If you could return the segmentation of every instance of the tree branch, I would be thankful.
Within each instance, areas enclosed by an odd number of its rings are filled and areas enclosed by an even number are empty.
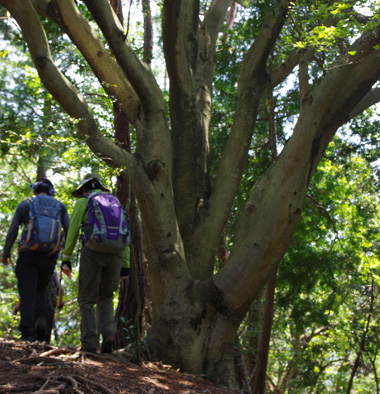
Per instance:
[[[380,69],[378,44],[380,40],[380,25],[372,31],[367,31],[340,56],[327,71],[322,81],[310,94],[309,100],[303,100],[299,118],[291,138],[286,144],[277,161],[255,185],[240,217],[234,239],[234,246],[227,264],[214,276],[214,283],[227,294],[226,303],[240,308],[242,300],[247,300],[247,291],[254,298],[281,261],[299,222],[308,186],[315,169],[337,129],[349,120],[348,116],[356,105],[379,79]],[[236,279],[240,281],[240,295],[234,284]],[[260,223],[259,229],[256,223]]]
[[[79,131],[85,137],[86,142],[94,153],[113,166],[126,166],[128,155],[102,135],[95,122],[91,112],[86,103],[82,95],[60,71],[54,64],[50,52],[46,36],[41,23],[35,10],[29,0],[22,0],[22,7],[19,2],[9,0],[0,0],[0,4],[8,10],[18,23],[22,31],[29,48],[32,59],[36,67],[42,81],[52,95],[63,107],[68,114],[76,120]]]
[[[368,92],[366,96],[364,96],[362,100],[357,104],[349,114],[349,118],[352,119],[373,105],[374,105],[380,102],[380,88],[375,88]]]
[[[217,39],[223,23],[226,17],[226,13],[228,8],[233,2],[230,0],[213,0],[205,16],[205,24],[209,38],[210,48],[215,48],[215,44]]]
[[[270,89],[272,89],[277,86],[285,80],[292,72],[298,64],[300,55],[299,50],[293,50],[284,62],[272,72],[271,77],[271,84]]]
[[[229,6],[232,0],[214,0],[211,4],[205,16],[204,20],[198,32],[198,50],[196,74],[198,100],[197,102],[202,117],[201,119],[202,125],[205,131],[205,136],[208,142],[208,132],[211,115],[213,80],[216,63],[216,43]]]
[[[308,94],[310,90],[309,77],[308,67],[309,63],[308,59],[302,54],[300,58],[299,67],[299,88],[301,99],[301,100],[305,98]]]
[[[231,0],[214,0],[207,12],[203,21],[199,22],[199,1],[165,0],[163,11],[163,37],[165,56],[167,63],[167,68],[170,78],[170,104],[172,135],[174,149],[173,156],[173,184],[177,216],[184,242],[186,246],[186,253],[190,268],[194,267],[200,263],[198,256],[198,248],[194,248],[189,244],[201,213],[210,193],[209,164],[209,139],[208,135],[211,116],[213,79],[216,62],[216,42],[220,28]],[[209,275],[210,269],[204,274],[200,274],[199,266],[191,272],[198,278]],[[210,264],[206,262],[205,266],[209,268]]]
[[[214,187],[209,202],[209,209],[208,214],[197,233],[196,240],[202,244],[200,249],[203,253],[201,261],[209,261],[214,254],[240,183],[241,177],[245,167],[259,105],[264,91],[269,86],[269,81],[266,71],[266,63],[269,56],[283,25],[288,7],[287,1],[283,1],[281,6],[273,15],[269,15],[263,24],[254,43],[246,55],[244,59],[239,80],[237,109],[229,139],[219,165]],[[207,240],[207,245],[202,245]]]
[[[163,47],[166,59],[171,59],[167,63],[167,68],[171,84],[178,79],[181,78],[184,90],[189,90],[189,85],[191,85],[189,81],[190,77],[187,63],[185,62],[186,56],[184,56],[184,50],[182,42],[183,38],[181,32],[184,27],[183,14],[181,10],[183,7],[183,1],[177,0],[165,0],[163,4],[162,15],[162,29]]]
[[[110,97],[117,97],[118,101],[123,112],[131,123],[136,125],[137,109],[139,105],[139,101],[133,88],[127,81],[123,72],[119,66],[109,54],[102,42],[85,19],[80,13],[76,5],[73,0],[58,0],[54,2],[47,0],[31,0],[39,14],[45,15],[59,25],[81,52],[92,69],[105,90]]]
[[[360,37],[342,53],[327,72],[326,76],[313,94],[311,106],[316,109],[318,108],[318,114],[314,119],[314,123],[318,130],[314,137],[315,142],[312,156],[313,166],[310,171],[314,172],[315,168],[337,128],[348,121],[355,108],[367,95],[371,91],[374,81],[378,81],[380,77],[380,69],[378,60],[380,51],[377,49],[380,42],[380,25],[374,29],[367,31]]]
[[[141,101],[142,108],[147,113],[164,111],[164,105],[161,91],[154,77],[149,68],[144,65],[136,55],[125,36],[123,28],[120,23],[117,16],[110,5],[108,0],[84,0],[87,6],[103,33],[118,63],[123,70],[129,81],[132,85]]]

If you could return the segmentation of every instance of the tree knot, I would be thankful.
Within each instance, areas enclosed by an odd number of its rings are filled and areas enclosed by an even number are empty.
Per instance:
[[[159,257],[159,264],[163,266],[166,266],[177,257],[177,253],[173,245],[170,245],[167,249],[162,252]]]
[[[154,160],[150,162],[149,162],[146,167],[148,178],[152,181],[157,180],[159,172],[160,172],[161,168],[165,166],[165,165],[166,164],[159,160]]]
[[[35,59],[35,62],[36,66],[41,68],[44,67],[49,59],[45,56],[40,56]]]
[[[213,283],[211,287],[209,289],[208,295],[209,303],[213,306],[218,309],[221,309],[223,304],[224,299],[224,295],[220,288],[218,287]]]

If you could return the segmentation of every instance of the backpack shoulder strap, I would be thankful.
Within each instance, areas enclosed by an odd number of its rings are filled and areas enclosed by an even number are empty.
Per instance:
[[[83,215],[81,219],[81,232],[83,236],[84,227],[85,223],[85,221],[84,223],[87,212],[88,214],[89,208],[88,202],[89,200],[89,195],[86,194],[81,196],[80,195],[79,199],[86,199],[87,201],[86,207],[83,213]]]
[[[34,215],[32,211],[33,210],[33,206],[32,205],[34,197],[31,196],[27,198],[27,200],[29,204],[29,219],[26,223],[23,231],[25,232],[23,233],[25,238],[23,242],[20,241],[19,249],[23,248],[29,241],[31,236],[31,234],[33,227],[33,220],[32,220]]]
[[[98,195],[104,194],[108,195],[106,194],[111,194],[111,193],[103,191],[93,191],[88,194],[89,195],[83,195],[85,196],[89,199]]]
[[[32,219],[34,215],[34,201],[36,197],[37,196],[31,196],[27,198],[27,199],[29,203],[29,215],[30,219]]]

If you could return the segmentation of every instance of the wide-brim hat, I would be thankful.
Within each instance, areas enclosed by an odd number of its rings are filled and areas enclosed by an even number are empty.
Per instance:
[[[71,193],[74,197],[78,197],[79,196],[79,192],[82,187],[89,182],[93,180],[95,180],[99,183],[100,187],[101,190],[108,191],[108,189],[102,184],[99,176],[95,173],[89,173],[91,174],[87,174],[84,178],[77,186],[75,190]]]

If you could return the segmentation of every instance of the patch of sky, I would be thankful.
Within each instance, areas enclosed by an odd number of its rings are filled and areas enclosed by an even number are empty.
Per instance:
[[[358,3],[357,1],[353,8],[356,11],[363,15],[368,16],[372,16],[375,9],[379,9],[379,1],[359,1]]]
[[[155,23],[156,20],[160,18],[161,12],[160,8],[163,0],[151,0],[150,4],[153,23],[153,51],[151,64],[150,66],[153,73],[160,88],[164,90],[168,90],[168,80],[166,72],[166,67],[162,47],[162,40],[161,23]],[[143,47],[143,23],[144,21],[143,6],[141,1],[137,1],[134,5],[130,2],[123,1],[124,28],[128,30],[128,38],[130,42],[132,42],[134,47],[141,48]]]

